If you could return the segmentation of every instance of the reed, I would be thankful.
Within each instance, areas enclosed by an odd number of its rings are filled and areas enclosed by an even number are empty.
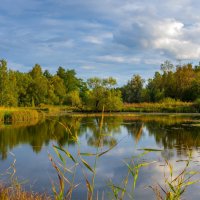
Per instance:
[[[17,185],[13,185],[9,187],[5,187],[2,185],[0,185],[0,199],[3,200],[51,200],[52,198],[44,194],[40,194],[32,192],[27,192],[22,189],[20,185],[16,186]]]
[[[41,119],[44,118],[44,114],[42,112],[38,112],[37,110],[25,108],[8,108],[0,107],[0,124],[11,124],[33,122],[37,122]]]
[[[199,183],[200,180],[193,180],[193,177],[197,174],[199,174],[199,172],[190,170],[189,167],[190,164],[192,160],[192,153],[190,152],[188,152],[188,160],[186,160],[186,163],[182,170],[176,176],[175,174],[173,165],[166,160],[165,162],[165,166],[166,166],[168,170],[168,174],[167,176],[165,172],[164,175],[164,185],[159,184],[155,186],[150,186],[150,187],[154,192],[157,200],[180,200],[186,191],[189,186]]]
[[[179,102],[169,102],[151,103],[142,103],[124,104],[122,111],[125,112],[148,112],[159,113],[157,112],[164,113],[195,113],[199,111],[196,108],[194,103],[188,102],[181,102],[177,101]]]

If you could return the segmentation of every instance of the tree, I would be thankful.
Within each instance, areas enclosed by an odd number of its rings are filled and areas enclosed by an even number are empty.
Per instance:
[[[177,67],[176,71],[174,75],[175,81],[175,85],[174,85],[176,93],[176,98],[185,101],[189,101],[191,99],[191,95],[190,90],[191,92],[192,83],[194,82],[195,76],[195,72],[192,67],[192,64],[188,63],[190,64],[186,64],[181,67]]]
[[[7,62],[4,60],[0,60],[0,105],[2,106],[6,104],[6,96],[8,88],[8,77],[7,66]]]
[[[66,91],[67,93],[75,90],[78,90],[78,87],[80,83],[79,79],[76,77],[76,73],[75,70],[65,70],[64,68],[60,67],[59,66],[57,73],[57,74],[64,82],[65,88],[66,86]]]
[[[79,107],[81,104],[81,100],[79,95],[79,91],[75,90],[70,92],[69,92],[66,97],[66,104],[73,106]]]
[[[149,79],[148,82],[148,83],[146,87],[147,91],[148,98],[149,96],[149,101],[152,102],[157,102],[159,101],[165,97],[164,92],[164,88],[162,86],[162,77],[160,73],[158,72],[156,72],[153,79]]]
[[[166,73],[167,73],[173,70],[174,66],[169,60],[165,60],[167,61],[163,61],[165,62],[161,64],[161,70]]]
[[[123,91],[122,95],[123,93],[123,98],[125,102],[131,103],[135,102],[133,103],[138,103],[142,101],[142,93],[144,81],[141,77],[140,75],[134,75],[130,81],[128,81],[127,86],[126,84],[122,90]]]
[[[105,112],[106,111],[120,110],[122,106],[121,92],[120,91],[115,89],[114,87],[116,83],[116,80],[111,77],[106,79],[101,79],[97,77],[93,77],[95,78],[89,78],[87,82],[90,89],[89,100],[89,106],[90,106],[92,110],[101,111],[102,111],[104,107]]]
[[[18,105],[21,106],[28,106],[32,105],[30,103],[32,102],[30,102],[28,93],[27,93],[29,85],[31,84],[32,78],[29,73],[23,73],[18,71],[16,72],[15,73],[17,85],[18,99]]]
[[[32,106],[36,105],[37,106],[42,103],[47,103],[48,89],[48,80],[43,76],[42,69],[40,65],[36,64],[33,68],[29,73],[32,78],[31,83],[30,82],[28,89],[27,87],[27,92],[29,96],[29,101]]]
[[[43,76],[47,78],[47,79],[51,79],[52,78],[52,74],[47,70],[45,70],[43,74]]]
[[[7,66],[7,62],[4,60],[0,60],[0,105],[3,106],[17,106],[18,104],[18,100],[17,87],[16,78],[14,72],[10,70],[8,72]]]
[[[62,105],[66,96],[66,90],[63,79],[61,79],[58,75],[54,75],[50,80],[50,84],[53,86],[55,95],[58,97],[58,102],[55,103],[61,105]]]

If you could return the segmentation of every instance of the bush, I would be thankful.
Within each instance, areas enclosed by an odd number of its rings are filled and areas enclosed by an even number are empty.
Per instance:
[[[200,111],[200,98],[197,98],[194,103],[195,105],[195,107],[199,113]]]

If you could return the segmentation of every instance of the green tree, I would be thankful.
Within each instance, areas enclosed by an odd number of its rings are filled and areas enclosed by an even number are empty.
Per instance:
[[[78,107],[81,106],[82,102],[81,104],[81,100],[79,95],[79,91],[75,90],[70,92],[69,92],[66,97],[66,103],[67,105],[76,106]]]
[[[45,70],[43,74],[45,78],[46,77],[47,79],[51,79],[52,78],[52,74],[47,70]]]
[[[14,72],[10,70],[8,72],[7,66],[7,62],[4,60],[0,60],[0,105],[3,106],[17,106],[18,104],[18,100],[17,87],[16,78]]]
[[[165,97],[164,94],[164,88],[162,86],[162,77],[160,73],[158,72],[156,72],[153,79],[149,79],[148,82],[147,87],[146,85],[147,90],[147,94],[149,98],[149,101],[152,102],[157,102],[164,98]]]
[[[64,83],[66,90],[67,93],[75,90],[78,90],[79,88],[80,81],[79,80],[76,76],[76,74],[75,70],[66,70],[62,67],[59,67],[57,73],[57,74],[64,82]]]
[[[87,82],[90,89],[89,100],[89,104],[92,110],[101,111],[104,107],[105,111],[116,111],[121,109],[122,105],[121,93],[120,91],[115,89],[114,87],[116,83],[116,80],[111,77],[106,79],[102,79],[95,77],[94,78],[90,78]]]
[[[48,80],[43,76],[42,69],[40,65],[36,64],[33,68],[29,73],[32,78],[32,80],[28,87],[27,92],[29,96],[29,101],[32,105],[32,106],[36,105],[37,106],[42,103],[47,103],[48,89]]]
[[[185,101],[189,101],[191,98],[191,93],[190,93],[192,86],[193,81],[194,83],[195,77],[195,72],[192,66],[192,64],[188,63],[190,64],[186,64],[181,67],[177,67],[175,74],[174,73],[175,79],[175,85],[174,85],[176,93],[176,98]]]
[[[61,79],[58,75],[54,75],[50,80],[51,85],[53,86],[55,95],[58,97],[58,102],[56,104],[62,105],[66,96],[66,90],[63,79]]]
[[[30,75],[31,74],[23,73],[18,71],[16,72],[15,73],[17,85],[18,99],[18,105],[21,106],[28,106],[32,105],[30,103],[32,102],[30,102],[28,93],[27,93],[29,85],[31,84],[32,79]]]
[[[165,60],[167,61],[163,61],[165,62],[161,64],[161,69],[162,71],[167,73],[173,70],[174,66],[169,60]]]
[[[140,75],[134,75],[130,81],[128,81],[127,85],[124,86],[122,90],[123,98],[124,101],[130,103],[138,103],[142,101],[142,93],[144,81],[141,77]]]

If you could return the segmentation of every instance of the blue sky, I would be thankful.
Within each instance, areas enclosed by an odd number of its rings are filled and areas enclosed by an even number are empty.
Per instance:
[[[155,0],[14,0],[0,0],[0,57],[6,59],[10,68],[22,71],[29,71],[35,63],[39,63],[44,69],[49,69],[50,73],[55,73],[59,66],[75,69],[79,77],[86,79],[94,76],[105,77],[112,76],[117,78],[119,84],[126,83],[129,78],[134,74],[140,74],[146,79],[153,76],[154,72],[159,69],[162,62],[168,59],[176,64],[180,58],[184,62],[196,62],[200,60],[200,1],[196,0],[169,0],[165,1]]]

